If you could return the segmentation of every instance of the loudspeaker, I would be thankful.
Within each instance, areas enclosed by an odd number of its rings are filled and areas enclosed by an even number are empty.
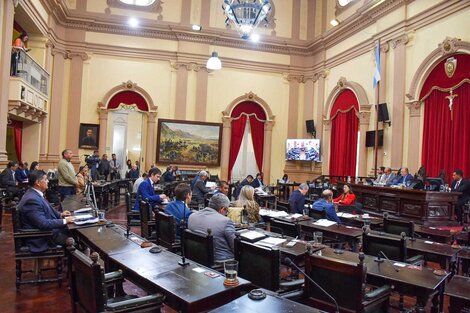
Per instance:
[[[378,105],[378,121],[381,122],[385,122],[390,120],[389,117],[387,106],[387,104],[386,103],[382,103]]]
[[[307,133],[314,134],[316,132],[314,124],[314,120],[306,120],[306,127]]]

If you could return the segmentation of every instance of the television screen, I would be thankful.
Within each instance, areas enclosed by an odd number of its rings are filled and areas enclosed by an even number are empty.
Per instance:
[[[287,139],[286,146],[286,160],[298,160],[311,161],[315,161],[320,162],[320,139]]]
[[[374,147],[375,145],[375,131],[367,131],[366,134],[366,147]],[[378,137],[378,147],[384,146],[383,145],[384,130],[379,130],[378,132],[379,136]]]

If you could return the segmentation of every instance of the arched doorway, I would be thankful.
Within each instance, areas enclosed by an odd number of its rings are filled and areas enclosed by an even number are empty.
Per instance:
[[[117,158],[121,165],[121,176],[126,172],[126,160],[139,161],[141,171],[147,170],[155,160],[155,123],[157,112],[157,108],[154,104],[149,94],[135,83],[128,81],[110,90],[99,104],[100,116],[100,139],[100,150],[109,154],[116,153]],[[108,146],[110,151],[106,151]]]
[[[248,121],[250,129],[251,138],[254,148],[253,153],[255,156],[256,166],[264,172],[264,182],[269,185],[270,179],[271,156],[272,128],[274,124],[274,118],[269,107],[266,102],[255,94],[251,92],[236,99],[222,112],[223,116],[223,137],[221,175],[223,179],[230,180],[231,171],[239,153],[243,138]]]

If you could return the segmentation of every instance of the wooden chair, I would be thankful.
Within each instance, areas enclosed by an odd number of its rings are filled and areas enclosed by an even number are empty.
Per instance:
[[[156,237],[154,234],[156,226],[156,224],[153,218],[152,217],[152,213],[149,202],[141,199],[140,204],[140,220],[141,232],[141,236],[148,240],[152,242],[156,242]]]
[[[359,253],[359,263],[353,263],[306,253],[305,262],[305,271],[311,278],[337,301],[340,312],[356,312],[360,313],[367,312],[388,312],[390,290],[390,286],[384,286],[366,293],[366,277],[367,269],[363,262],[364,258],[364,253]],[[308,304],[316,308],[330,312],[335,312],[335,306],[325,294],[306,278],[304,289],[304,301]]]
[[[411,238],[414,238],[415,234],[414,233],[414,222],[412,221],[408,221],[389,218],[388,216],[384,216],[383,223],[384,232],[392,234],[401,235],[401,233],[405,233],[405,235]]]
[[[314,219],[317,220],[322,219],[326,219],[326,212],[325,210],[321,211],[316,210],[312,209],[310,209],[309,212],[309,216]]]
[[[284,211],[289,213],[290,212],[290,208],[289,203],[284,201],[278,200],[277,203],[277,209],[280,210]]]
[[[287,236],[296,238],[296,237],[300,236],[300,227],[298,223],[296,222],[289,222],[280,220],[273,218],[270,222],[271,231],[273,232],[282,234],[282,237]]]
[[[68,272],[71,298],[73,312],[84,312],[88,313],[99,312],[160,312],[163,300],[163,296],[159,294],[154,294],[143,297],[139,297],[132,295],[127,295],[109,298],[106,287],[110,282],[121,283],[123,279],[122,272],[118,271],[105,274],[103,269],[99,263],[99,256],[95,251],[91,254],[90,258],[78,250],[73,247],[74,240],[70,237],[67,241],[67,251],[69,266]]]
[[[421,264],[423,257],[419,255],[409,258],[407,256],[406,238],[403,236],[399,238],[384,236],[364,232],[362,240],[362,249],[365,254],[369,255],[383,258],[382,252],[390,259],[396,261],[403,262],[411,264]]]
[[[127,220],[126,226],[127,234],[129,233],[131,227],[139,227],[141,226],[140,217],[140,212],[134,211],[132,211],[133,206],[132,203],[132,195],[128,192],[126,192],[125,195],[126,210]]]
[[[224,270],[220,265],[216,265],[214,259],[214,249],[212,231],[211,229],[207,229],[207,233],[203,233],[194,231],[186,228],[183,238],[183,246],[185,254],[187,258],[205,266],[213,268],[217,268],[219,270]]]
[[[38,229],[22,229],[19,215],[15,206],[11,210],[12,214],[13,234],[15,250],[16,276],[16,288],[18,292],[21,285],[25,284],[44,283],[57,281],[60,287],[62,282],[62,266],[64,255],[64,247],[55,245],[52,240],[53,235],[52,231],[42,231]],[[44,238],[50,242],[48,249],[42,252],[31,252],[27,244],[27,239],[37,239],[40,238]],[[34,269],[23,269],[23,261],[30,261],[34,264]],[[55,277],[44,277],[42,272],[55,270],[57,274]],[[52,261],[53,267],[43,267],[46,261]],[[22,275],[26,273],[32,273],[32,277],[26,278]],[[52,262],[47,262],[48,264]]]
[[[304,280],[302,279],[291,281],[281,281],[280,274],[280,250],[276,247],[270,248],[264,247],[250,243],[241,240],[240,236],[236,236],[234,244],[234,253],[235,259],[239,262],[238,273],[239,276],[250,281],[256,286],[276,292],[281,296],[291,299],[300,299],[303,293],[302,288]]]
[[[163,212],[159,212],[155,215],[156,221],[156,234],[157,244],[158,244],[166,248],[172,252],[176,252],[180,250],[181,246],[181,242],[176,239],[176,222],[174,216],[169,215]]]

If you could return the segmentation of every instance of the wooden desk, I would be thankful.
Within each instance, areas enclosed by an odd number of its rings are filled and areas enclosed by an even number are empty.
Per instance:
[[[418,234],[424,238],[439,242],[444,243],[450,244],[452,242],[453,234],[448,230],[440,230],[434,227],[425,226],[423,225],[415,224],[414,227],[414,231]]]
[[[323,312],[313,308],[272,294],[267,294],[266,298],[261,300],[252,300],[246,295],[243,296],[214,310],[213,310],[208,313],[230,313],[239,312],[262,313],[284,313],[288,312],[303,313],[312,313]]]
[[[216,272],[213,270],[202,266],[196,263],[191,261],[189,266],[183,267],[177,264],[181,257],[167,251],[163,251],[157,254],[151,254],[148,248],[116,254],[110,257],[124,273],[125,277],[132,281],[137,285],[143,286],[144,289],[150,292],[160,292],[166,295],[165,302],[174,309],[186,312],[200,312],[216,308],[229,302],[239,297],[243,291],[251,289],[251,284],[246,280],[239,278],[240,284],[235,287],[227,287],[223,285],[224,277],[222,273],[217,277],[213,278],[194,270],[196,267],[205,271]]]
[[[438,276],[433,273],[433,270],[424,267],[419,269],[407,266],[398,268],[398,271],[387,261],[380,263],[374,261],[375,257],[366,255],[364,263],[367,267],[367,282],[373,285],[380,286],[386,284],[392,285],[399,293],[416,297],[417,299],[418,312],[423,312],[428,299],[432,297],[432,307],[431,311],[436,313],[442,311],[442,301],[445,282],[450,273],[443,276]],[[345,251],[341,254],[336,254],[334,249],[329,248],[325,248],[317,253],[323,256],[346,261],[358,263],[358,254],[353,252]]]
[[[420,239],[412,240],[408,239],[407,242],[408,257],[419,255],[423,255],[426,261],[436,262],[440,264],[441,268],[453,273],[457,272],[456,271],[457,255],[460,249],[455,249],[451,247],[451,245]]]
[[[315,225],[313,221],[303,221],[299,223],[301,231],[311,233],[318,231],[323,232],[323,237],[334,240],[341,241],[346,241],[350,243],[353,248],[357,246],[357,244],[362,236],[363,232],[363,229],[350,226],[340,225],[337,224],[327,227]]]
[[[372,213],[377,213],[388,212],[400,216],[407,217],[418,220],[451,220],[453,217],[454,206],[460,193],[452,192],[439,192],[416,190],[411,190],[395,188],[374,186],[356,184],[352,184],[352,188],[359,202],[363,204],[364,209]]]
[[[449,313],[470,312],[470,277],[455,275],[447,285],[445,289],[445,294],[449,296]]]

